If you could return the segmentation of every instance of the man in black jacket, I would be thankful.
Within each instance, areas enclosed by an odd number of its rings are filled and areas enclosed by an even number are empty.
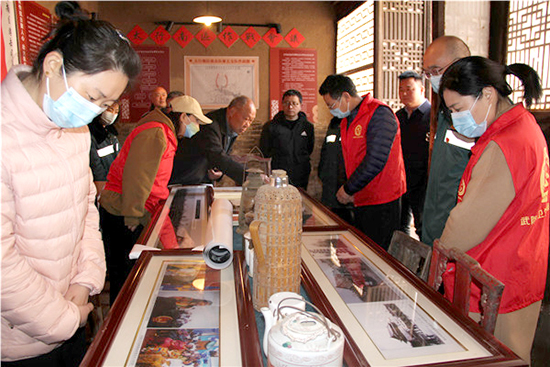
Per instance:
[[[291,89],[284,93],[282,99],[283,111],[278,112],[273,119],[264,124],[261,135],[260,142],[260,148],[265,157],[272,157],[272,169],[282,169],[286,171],[289,178],[290,184],[307,189],[309,177],[311,171],[310,158],[314,145],[314,127],[307,119],[306,114],[301,111],[302,103],[302,96],[299,91]]]
[[[400,229],[410,235],[410,230],[411,215],[414,219],[414,226],[417,234],[421,239],[422,215],[427,182],[428,170],[429,141],[427,136],[430,128],[430,114],[431,104],[424,96],[424,89],[422,77],[413,71],[406,71],[399,75],[399,99],[405,106],[396,112],[401,127],[402,148],[405,166],[407,185],[407,191],[402,198],[401,225]]]
[[[245,96],[238,96],[231,101],[228,107],[219,109],[205,115],[212,120],[212,124],[200,126],[200,131],[191,138],[182,138],[178,145],[178,149],[175,156],[173,171],[169,184],[197,184],[219,179],[223,174],[227,175],[239,185],[243,183],[243,172],[244,166],[231,158],[229,154],[237,136],[245,132],[252,123],[256,115],[256,109],[252,100]]]

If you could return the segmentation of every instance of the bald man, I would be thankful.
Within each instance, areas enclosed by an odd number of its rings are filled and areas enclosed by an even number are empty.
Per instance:
[[[158,87],[157,87],[151,92],[150,96],[151,106],[150,110],[153,110],[155,108],[166,108],[167,106],[167,93],[166,89],[160,86]]]
[[[442,112],[437,96],[432,105],[432,115],[437,115],[437,125],[432,124],[430,131],[431,147],[433,143],[429,175],[423,212],[422,231],[422,242],[432,246],[434,239],[440,238],[451,209],[456,205],[459,182],[469,159],[470,150],[474,143],[474,139],[466,138],[453,130],[451,120]],[[429,80],[434,91],[438,92],[440,79],[447,68],[454,62],[464,57],[470,56],[469,48],[461,39],[453,36],[442,36],[431,43],[424,54],[423,63],[423,73]]]

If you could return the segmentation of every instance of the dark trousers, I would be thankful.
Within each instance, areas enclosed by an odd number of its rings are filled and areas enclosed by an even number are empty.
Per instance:
[[[369,205],[357,207],[354,209],[355,219],[355,227],[360,230],[379,245],[386,250],[388,249],[393,233],[395,230],[399,229],[400,224],[401,202],[401,198],[388,203],[376,205]]]
[[[107,268],[110,284],[110,304],[112,305],[121,289],[133,266],[135,261],[129,259],[129,253],[136,242],[143,229],[143,225],[139,225],[132,233],[124,223],[124,217],[114,215],[106,211],[104,208],[100,207],[100,222],[105,250]]]
[[[11,362],[2,361],[0,365],[8,367],[77,367],[84,357],[86,350],[85,327],[77,329],[77,330],[73,337],[66,341],[60,346],[48,353],[40,356],[28,359]]]
[[[426,166],[423,162],[417,163],[411,163],[409,162],[407,166],[407,192],[402,197],[401,222],[400,229],[407,234],[410,235],[410,231],[411,215],[414,219],[414,224],[417,235],[421,238],[422,224],[422,215],[427,185],[427,170]]]
[[[353,210],[350,208],[331,208],[329,209],[349,224],[353,225],[354,223],[353,214]]]

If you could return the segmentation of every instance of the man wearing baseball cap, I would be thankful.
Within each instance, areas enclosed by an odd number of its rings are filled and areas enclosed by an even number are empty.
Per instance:
[[[212,119],[212,124],[201,127],[200,131],[190,139],[183,138],[180,142],[176,155],[170,184],[198,184],[218,179],[225,174],[235,181],[238,185],[242,185],[244,166],[231,158],[230,153],[233,145],[238,136],[246,131],[253,121],[256,115],[256,109],[254,103],[248,96],[238,96],[233,99],[227,107],[210,112],[206,115]]]
[[[172,110],[168,115],[174,120],[173,116],[177,116],[179,123],[176,127],[176,134],[178,139],[185,137],[190,138],[200,130],[199,125],[211,124],[212,120],[204,115],[198,102],[190,96],[185,95],[174,98],[170,103]]]
[[[202,113],[199,103],[190,96],[182,96],[172,100],[172,112],[166,114],[160,109],[155,109],[143,117],[125,141],[107,176],[107,183],[100,199],[101,225],[106,253],[107,267],[111,284],[110,293],[111,303],[113,303],[134,263],[128,257],[141,232],[155,213],[162,208],[160,202],[168,197],[169,191],[167,187],[173,165],[173,161],[178,142],[177,132],[184,136],[198,130],[198,124],[209,124],[213,122]],[[173,228],[162,228],[160,238],[163,248],[177,248],[178,246]],[[170,221],[164,223],[171,226]]]

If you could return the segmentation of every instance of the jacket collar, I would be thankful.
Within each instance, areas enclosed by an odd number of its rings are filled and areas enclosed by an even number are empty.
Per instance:
[[[138,123],[137,126],[150,122],[158,122],[168,126],[172,131],[175,137],[176,133],[174,125],[168,116],[165,115],[160,109],[156,108],[155,108],[144,116],[143,117]]]
[[[24,123],[24,128],[44,136],[54,130],[60,131],[63,130],[47,117],[43,110],[39,107],[29,94],[23,85],[20,79],[24,74],[31,73],[32,67],[25,65],[18,65],[11,68],[2,83],[1,91],[2,97],[2,107],[10,111],[15,115],[19,117],[17,122],[22,128]]]

